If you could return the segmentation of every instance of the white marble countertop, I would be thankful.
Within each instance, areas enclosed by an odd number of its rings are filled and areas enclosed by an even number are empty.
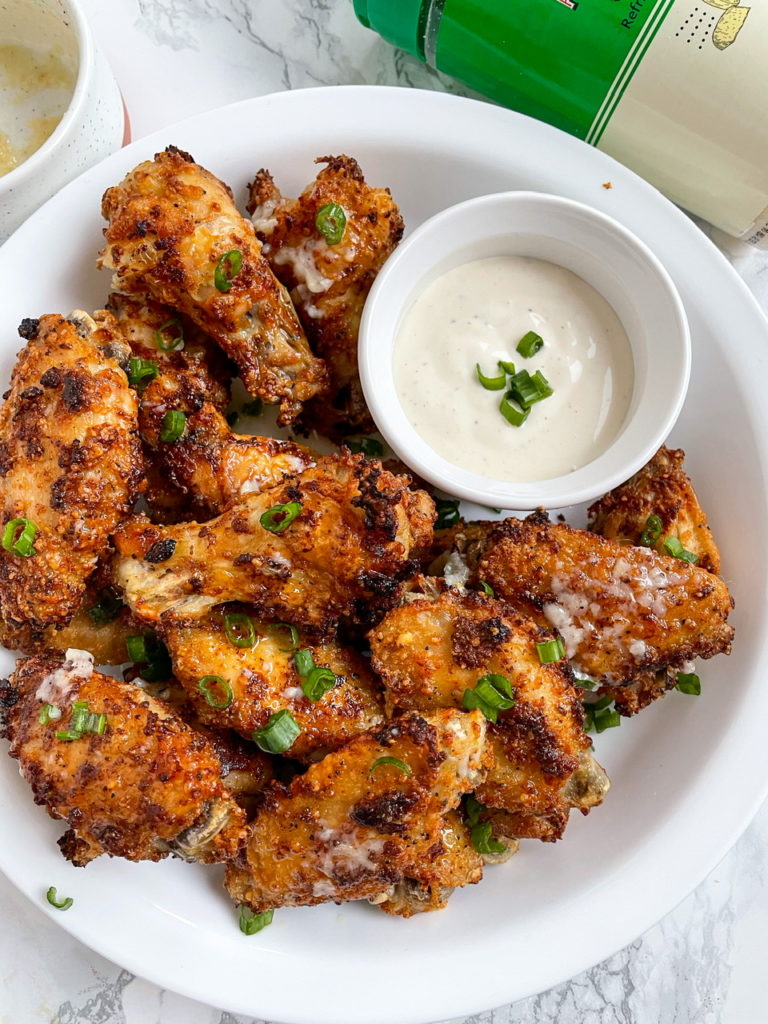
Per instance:
[[[369,83],[410,85],[463,91],[391,48],[357,23],[347,0],[81,0],[121,85],[131,117],[134,139],[204,109],[276,90],[323,84]],[[768,807],[764,807],[748,831],[702,885],[671,914],[630,946],[595,968],[540,996],[469,1018],[464,1024],[756,1024],[768,1020],[763,991],[768,920]],[[162,990],[106,961],[63,932],[0,876],[0,1024],[260,1024]],[[706,228],[768,310],[768,257]]]

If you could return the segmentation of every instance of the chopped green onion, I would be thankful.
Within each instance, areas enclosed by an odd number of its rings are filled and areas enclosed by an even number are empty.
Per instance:
[[[471,794],[465,797],[464,806],[466,821],[467,825],[471,827],[478,824],[481,813],[486,810],[486,806],[479,801]]]
[[[303,506],[298,502],[290,502],[288,503],[275,505],[262,514],[259,521],[262,527],[272,533],[283,533],[287,528],[300,514]]]
[[[14,518],[6,524],[2,538],[2,545],[5,550],[22,557],[29,557],[37,553],[33,545],[37,530],[37,526],[28,518]]]
[[[238,648],[249,649],[254,646],[256,639],[256,632],[252,621],[248,615],[242,612],[233,612],[224,615],[224,625],[227,638],[232,645]]]
[[[243,261],[243,254],[237,249],[229,251],[221,256],[217,261],[214,274],[214,283],[217,290],[223,293],[229,292],[235,277],[241,272]]]
[[[692,552],[684,548],[679,538],[672,536],[666,538],[663,545],[666,552],[676,558],[694,564],[698,562],[698,556]]]
[[[575,676],[574,681],[576,687],[587,690],[594,690],[597,685],[596,681],[584,676]]]
[[[73,899],[69,897],[59,900],[57,894],[57,889],[51,885],[46,892],[46,899],[49,904],[57,909],[64,911],[69,909],[73,904]]]
[[[100,714],[92,713],[88,717],[86,731],[99,735],[103,735],[106,729],[107,723],[107,715],[103,713]]]
[[[288,647],[279,647],[280,652],[291,653],[297,650],[300,641],[298,629],[293,625],[286,623],[276,623],[268,627],[268,632],[276,632],[280,630],[288,630],[290,638]]]
[[[50,722],[59,720],[61,718],[62,714],[61,710],[57,707],[46,702],[42,707],[39,713],[38,719],[40,724],[44,725],[48,725]]]
[[[488,583],[483,580],[479,580],[479,586],[483,593],[489,596],[494,597],[495,593],[492,587]]]
[[[148,635],[134,635],[126,637],[125,641],[126,649],[130,660],[135,663],[144,663],[149,661],[149,655],[147,647]]]
[[[301,728],[288,710],[284,709],[270,716],[265,728],[252,732],[252,740],[265,752],[276,754],[281,754],[288,750],[301,732]]]
[[[309,649],[303,649],[296,651],[294,657],[294,661],[297,672],[302,678],[307,677],[315,666],[314,659],[312,653]]]
[[[676,676],[677,680],[676,685],[676,689],[684,694],[693,695],[700,695],[701,691],[701,683],[698,675],[694,673],[687,673],[677,672]]]
[[[171,351],[180,347],[184,340],[184,332],[182,322],[174,316],[158,328],[155,332],[155,343],[157,348],[163,351]],[[167,336],[169,329],[173,332]]]
[[[558,662],[564,658],[565,654],[564,642],[558,637],[554,639],[536,644],[537,653],[541,664],[548,664]]]
[[[338,203],[328,203],[321,207],[316,214],[315,223],[317,228],[324,237],[328,245],[336,245],[343,239],[347,221],[344,209]]]
[[[305,696],[312,702],[317,702],[327,692],[335,686],[337,682],[337,678],[330,668],[319,666],[314,666],[300,685]]]
[[[660,537],[663,529],[663,525],[662,521],[658,515],[652,514],[648,516],[645,524],[645,528],[641,534],[639,540],[639,546],[653,547]]]
[[[239,419],[239,413],[235,410],[234,410],[227,413],[225,417],[227,424],[232,428],[235,426]]]
[[[179,439],[185,431],[187,418],[184,412],[177,410],[169,410],[163,417],[160,435],[160,441],[168,443],[172,443]]]
[[[72,706],[72,713],[69,729],[55,732],[56,738],[63,741],[75,741],[80,739],[87,733],[103,735],[107,726],[107,714],[98,714],[89,711],[88,701],[75,701]],[[48,723],[43,721],[43,711],[40,712],[40,720],[43,725]],[[61,717],[61,712],[55,717],[49,712],[48,718]]]
[[[107,591],[103,591],[100,601],[87,611],[95,625],[104,625],[114,620],[120,613],[124,605],[122,600]]]
[[[142,389],[158,376],[160,371],[157,363],[138,357],[133,356],[129,358],[128,371],[128,381],[130,385],[138,389]]]
[[[520,340],[516,347],[517,352],[525,358],[530,358],[538,352],[544,345],[544,341],[540,335],[532,331],[528,331]]]
[[[403,761],[393,756],[382,756],[374,761],[369,770],[369,774],[384,766],[392,766],[407,775],[413,774],[410,766]]]
[[[510,375],[514,375],[516,371],[514,362],[502,360],[498,360],[498,365],[504,370],[506,374]]]
[[[261,398],[256,398],[244,403],[242,407],[242,415],[257,417],[261,415],[263,410],[263,402]]]
[[[435,501],[437,512],[437,519],[435,525],[436,530],[450,527],[458,523],[460,519],[459,504],[459,500],[443,499],[437,498]]]
[[[597,733],[600,733],[609,728],[620,726],[621,720],[618,711],[605,709],[606,710],[593,711],[592,715]]]
[[[129,659],[134,662],[142,665],[141,676],[146,682],[154,682],[169,678],[172,673],[172,668],[169,654],[164,644],[153,634],[132,635],[126,638],[126,647]]]
[[[513,689],[506,677],[496,674],[487,674],[479,679],[474,688],[465,690],[462,703],[466,710],[480,709],[488,720],[495,723],[498,717],[498,711],[508,709],[514,706],[515,698]]]
[[[72,713],[70,725],[70,730],[81,734],[86,731],[89,718],[88,701],[75,701],[72,706]]]
[[[487,390],[502,390],[506,385],[507,376],[505,372],[495,377],[486,376],[482,371],[479,363],[476,363],[476,375],[483,388]]]
[[[81,732],[73,730],[64,730],[55,732],[56,739],[62,741],[75,741],[81,739],[83,734]]]
[[[518,427],[522,426],[530,412],[530,408],[525,408],[523,411],[512,404],[511,400],[513,397],[511,390],[502,397],[499,407],[500,411],[506,420],[512,425]]]
[[[507,846],[492,837],[493,827],[491,821],[474,825],[471,829],[470,836],[474,848],[478,853],[487,855],[492,854],[500,854],[506,852]]]
[[[382,457],[384,450],[382,443],[376,438],[367,436],[363,436],[358,438],[346,438],[343,443],[351,452],[357,454],[361,453],[369,457]]]
[[[250,936],[259,932],[272,923],[275,910],[271,909],[260,913],[255,913],[245,906],[241,906],[239,918],[239,929],[246,935]]]
[[[227,708],[232,704],[233,698],[233,693],[231,685],[226,680],[219,676],[215,675],[208,675],[203,677],[198,681],[197,686],[200,691],[203,695],[208,705],[217,709],[223,709]]]
[[[532,375],[531,379],[537,387],[539,394],[539,400],[550,397],[554,392],[550,384],[541,372],[542,371],[537,371]]]
[[[508,395],[515,399],[523,409],[527,410],[534,404],[554,394],[548,382],[538,370],[532,377],[527,370],[521,370],[510,378]]]

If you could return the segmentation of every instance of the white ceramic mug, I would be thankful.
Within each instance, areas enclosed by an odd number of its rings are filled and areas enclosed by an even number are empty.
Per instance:
[[[0,40],[3,46],[29,47],[32,51],[55,52],[72,76],[73,86],[69,102],[56,128],[43,144],[25,160],[0,178],[0,243],[4,240],[42,203],[80,173],[117,149],[127,140],[127,119],[120,93],[106,59],[96,46],[85,16],[76,0],[4,0],[0,7]]]

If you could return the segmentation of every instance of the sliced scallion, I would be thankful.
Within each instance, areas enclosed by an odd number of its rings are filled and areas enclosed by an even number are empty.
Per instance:
[[[155,332],[155,344],[157,348],[163,351],[171,351],[177,349],[183,344],[184,338],[184,332],[182,323],[178,318],[173,317],[160,326]]]
[[[435,525],[435,529],[442,529],[450,527],[458,523],[460,519],[459,504],[459,500],[436,498],[435,502],[437,513],[437,518]]]
[[[294,655],[294,662],[297,672],[302,678],[307,677],[315,666],[313,655],[309,649],[299,649]]]
[[[614,709],[605,709],[603,710],[593,711],[593,715],[594,725],[597,733],[601,733],[607,729],[620,726],[621,720],[619,713]]]
[[[374,761],[369,770],[369,774],[384,766],[390,766],[395,768],[407,775],[412,775],[412,770],[408,764],[398,758],[391,756],[382,756]]]
[[[292,745],[301,732],[301,728],[288,710],[284,709],[270,716],[266,726],[253,732],[252,738],[259,748],[269,753],[280,754],[288,750]]]
[[[120,613],[124,605],[122,600],[108,591],[103,591],[99,602],[88,610],[89,615],[95,625],[104,625],[114,620]]]
[[[278,648],[281,652],[288,653],[292,653],[297,650],[300,641],[298,629],[294,626],[288,623],[276,623],[268,627],[268,631],[274,633],[283,630],[287,631],[289,635],[289,646],[281,646]]]
[[[2,545],[5,550],[22,557],[29,557],[37,553],[33,543],[37,533],[37,527],[32,520],[25,518],[14,518],[7,523],[4,529],[2,537]]]
[[[309,672],[306,677],[301,683],[301,688],[305,696],[312,702],[317,702],[327,692],[335,686],[338,680],[336,676],[331,669],[323,666],[314,666]]]
[[[653,547],[660,537],[663,529],[663,524],[661,519],[657,514],[652,514],[647,517],[644,529],[639,538],[639,546]]]
[[[290,502],[288,503],[275,505],[262,514],[259,521],[262,527],[272,533],[283,533],[287,528],[300,514],[303,506],[298,502]]]
[[[488,720],[495,723],[498,717],[498,712],[513,707],[515,703],[515,697],[513,689],[508,679],[498,674],[491,673],[480,678],[474,688],[465,690],[462,701],[464,708],[468,710],[479,709]]]
[[[505,419],[512,425],[517,427],[521,427],[530,414],[530,408],[521,409],[511,403],[514,397],[511,391],[502,396],[499,408]]]
[[[41,707],[38,718],[40,724],[44,725],[48,725],[50,722],[57,721],[62,717],[62,711],[57,706],[47,703]]]
[[[701,684],[699,676],[694,673],[689,673],[677,672],[676,677],[676,689],[684,694],[693,695],[700,695],[701,691]]]
[[[231,644],[238,648],[249,649],[254,646],[256,639],[256,633],[254,625],[249,616],[242,612],[232,612],[224,615],[224,624],[226,636]]]
[[[328,203],[321,207],[316,214],[315,223],[317,228],[325,239],[328,245],[335,245],[341,242],[344,236],[347,220],[344,209],[338,203]]]
[[[670,555],[680,560],[694,564],[698,562],[698,556],[684,547],[678,537],[673,536],[665,538],[663,546],[666,552]]]
[[[558,662],[564,658],[565,654],[564,644],[561,638],[557,637],[556,638],[536,644],[537,653],[541,664],[548,664]]]
[[[47,902],[56,909],[64,911],[69,909],[73,904],[73,899],[69,897],[59,901],[56,887],[50,886],[47,891],[46,896]]]
[[[223,293],[227,293],[231,290],[233,281],[241,271],[243,262],[243,256],[241,251],[234,249],[222,255],[218,260],[215,267],[214,276],[214,283],[217,290]]]
[[[471,840],[474,848],[477,852],[484,855],[499,854],[506,852],[508,846],[493,838],[493,827],[491,822],[485,822],[474,825],[470,831]]]
[[[157,363],[138,357],[133,356],[129,358],[128,369],[128,381],[130,385],[140,390],[144,388],[154,379],[159,375],[159,368]]]
[[[378,439],[368,436],[362,436],[357,438],[346,438],[343,443],[352,453],[357,454],[361,453],[369,457],[381,457],[385,451],[382,444]]]
[[[239,918],[239,927],[242,933],[249,936],[259,932],[272,923],[275,910],[271,909],[260,913],[255,913],[245,906],[241,906]]]
[[[483,580],[479,580],[479,586],[483,593],[494,598],[495,594],[493,588],[489,584]]]
[[[163,417],[160,435],[160,441],[167,443],[172,443],[179,439],[185,431],[187,418],[184,412],[179,410],[169,410]]]
[[[544,341],[540,335],[532,331],[528,331],[520,340],[516,347],[517,352],[525,358],[530,358],[538,352],[544,345]]]
[[[511,376],[515,374],[516,370],[514,362],[505,360],[499,360],[498,363],[499,367],[503,369],[505,373]]]
[[[232,704],[233,698],[232,688],[228,681],[217,675],[208,675],[201,678],[197,684],[197,688],[203,695],[208,705],[216,709],[226,709]]]
[[[501,390],[506,387],[507,375],[503,371],[499,376],[491,377],[484,374],[479,363],[476,363],[476,375],[483,388],[487,390]]]

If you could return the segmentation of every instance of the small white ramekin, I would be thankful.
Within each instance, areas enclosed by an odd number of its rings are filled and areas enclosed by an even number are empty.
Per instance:
[[[615,220],[585,205],[557,196],[531,192],[511,192],[484,196],[453,206],[425,222],[399,246],[380,272],[365,305],[360,331],[359,352],[360,372],[365,398],[378,428],[394,452],[420,477],[449,493],[484,506],[526,511],[538,507],[561,508],[596,499],[640,469],[666,439],[684,403],[690,372],[690,335],[682,302],[666,270],[643,242]],[[538,481],[496,481],[456,466],[438,453],[417,433],[400,405],[393,368],[393,349],[402,318],[413,302],[438,276],[468,261],[504,255],[524,255],[550,261],[573,271],[598,291],[612,306],[628,334],[634,361],[634,390],[624,424],[612,444],[590,463],[565,475]]]
[[[105,57],[96,46],[85,15],[76,0],[3,0],[0,12],[0,36],[5,44],[25,45],[37,50],[42,46],[59,52],[72,63],[76,78],[70,102],[54,132],[29,158],[0,179],[0,243],[4,240],[42,203],[80,173],[119,148],[128,138],[127,118],[119,90]]]

